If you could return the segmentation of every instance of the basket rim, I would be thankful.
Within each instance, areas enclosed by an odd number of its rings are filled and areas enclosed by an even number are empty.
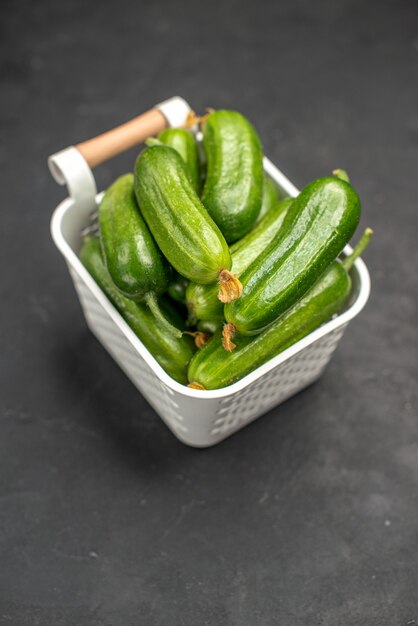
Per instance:
[[[160,381],[173,392],[189,398],[204,400],[215,400],[232,396],[244,390],[266,374],[314,343],[321,338],[347,323],[359,314],[367,302],[370,292],[370,277],[366,265],[362,259],[358,258],[354,264],[352,269],[357,275],[359,287],[357,297],[349,308],[259,367],[238,381],[226,387],[214,390],[195,390],[179,383],[170,377],[159,364],[123,318],[94,280],[64,236],[62,229],[63,218],[70,211],[76,209],[77,205],[73,198],[67,197],[56,207],[51,219],[51,234],[55,244],[67,262],[89,289],[133,347],[146,362]],[[267,157],[264,157],[264,168],[266,172],[288,195],[293,197],[298,194],[298,190]],[[348,244],[343,251],[345,255],[350,254],[353,249]],[[103,192],[96,195],[96,201],[100,201]]]

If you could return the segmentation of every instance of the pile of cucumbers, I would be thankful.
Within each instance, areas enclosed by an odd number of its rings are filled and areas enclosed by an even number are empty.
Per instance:
[[[197,119],[202,131],[203,141],[198,145],[194,133],[184,128],[167,129],[156,138],[151,138],[136,160],[134,172],[121,176],[107,190],[99,207],[99,237],[86,236],[80,255],[88,271],[161,366],[175,380],[196,389],[216,389],[232,384],[320,326],[343,308],[351,291],[349,270],[368,242],[372,231],[368,228],[351,255],[340,262],[338,256],[354,233],[360,218],[360,200],[344,172],[335,169],[335,175],[318,179],[306,186],[296,198],[280,198],[274,183],[264,175],[262,147],[256,131],[249,121],[237,111],[217,110]]]

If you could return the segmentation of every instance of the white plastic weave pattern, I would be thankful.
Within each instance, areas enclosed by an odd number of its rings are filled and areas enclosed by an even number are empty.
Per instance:
[[[344,312],[238,382],[223,389],[212,391],[201,391],[187,388],[169,377],[135,335],[96,284],[78,259],[78,253],[81,243],[81,231],[89,222],[89,208],[78,204],[77,199],[68,198],[57,207],[53,216],[51,228],[55,243],[65,257],[89,327],[103,345],[176,436],[186,444],[198,447],[206,447],[216,444],[309,385],[320,377],[339,341],[349,321],[358,314],[367,301],[370,288],[369,276],[363,261],[357,260],[352,271],[353,289],[350,304]],[[296,196],[297,190],[290,182],[269,160],[265,159],[265,170],[285,195]],[[347,246],[345,253],[351,252],[351,248]]]

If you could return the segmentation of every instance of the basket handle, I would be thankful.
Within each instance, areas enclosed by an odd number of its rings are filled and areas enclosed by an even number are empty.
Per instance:
[[[174,97],[156,105],[146,112],[119,126],[100,135],[54,154],[49,157],[48,164],[52,175],[58,183],[67,185],[70,196],[80,203],[91,205],[97,192],[95,181],[91,169],[136,145],[142,142],[147,138],[157,134],[167,127],[184,126],[191,109],[187,102],[182,97]]]
[[[174,97],[157,105],[129,121],[100,135],[80,143],[75,146],[92,169],[96,166],[141,143],[150,136],[156,135],[168,126],[182,126],[186,121],[190,108],[187,102],[179,97]]]
[[[163,130],[167,125],[167,120],[158,108],[154,108],[113,129],[98,136],[75,145],[90,167],[93,168],[132,147],[142,142],[147,138],[157,134]]]

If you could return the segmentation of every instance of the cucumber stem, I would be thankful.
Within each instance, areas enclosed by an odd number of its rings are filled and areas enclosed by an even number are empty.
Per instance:
[[[230,323],[225,323],[223,327],[222,334],[222,344],[224,349],[229,352],[236,348],[236,344],[232,340],[236,332],[236,328],[234,324]]]
[[[204,386],[197,382],[192,382],[187,385],[188,389],[189,388],[200,390],[206,390],[206,388]]]
[[[154,292],[150,292],[145,295],[145,302],[158,322],[165,327],[167,331],[171,333],[175,338],[181,338],[183,334],[181,331],[169,322],[162,312],[159,305],[157,297]]]
[[[206,345],[210,338],[210,335],[202,331],[185,331],[182,333],[190,336],[194,338],[194,342],[196,347],[199,349],[201,349]]]
[[[186,121],[184,125],[184,128],[189,129],[191,129],[199,124],[200,118],[193,110],[190,110],[187,116]]]
[[[193,111],[189,111],[184,127],[187,128],[192,128],[196,126],[200,126],[204,123],[211,113],[212,113],[216,110],[210,107],[205,108],[207,112],[205,115],[199,116]]]
[[[357,258],[359,257],[368,245],[372,235],[374,231],[370,228],[366,228],[362,236],[354,248],[352,253],[343,260],[342,264],[348,272],[352,267]]]
[[[237,277],[227,270],[225,269],[220,271],[218,276],[219,280],[220,290],[218,294],[218,298],[221,302],[225,304],[237,299],[241,296],[242,290],[242,285]]]
[[[350,179],[346,171],[342,169],[338,168],[337,168],[333,170],[332,174],[338,178],[345,181],[349,183],[350,181]]]

